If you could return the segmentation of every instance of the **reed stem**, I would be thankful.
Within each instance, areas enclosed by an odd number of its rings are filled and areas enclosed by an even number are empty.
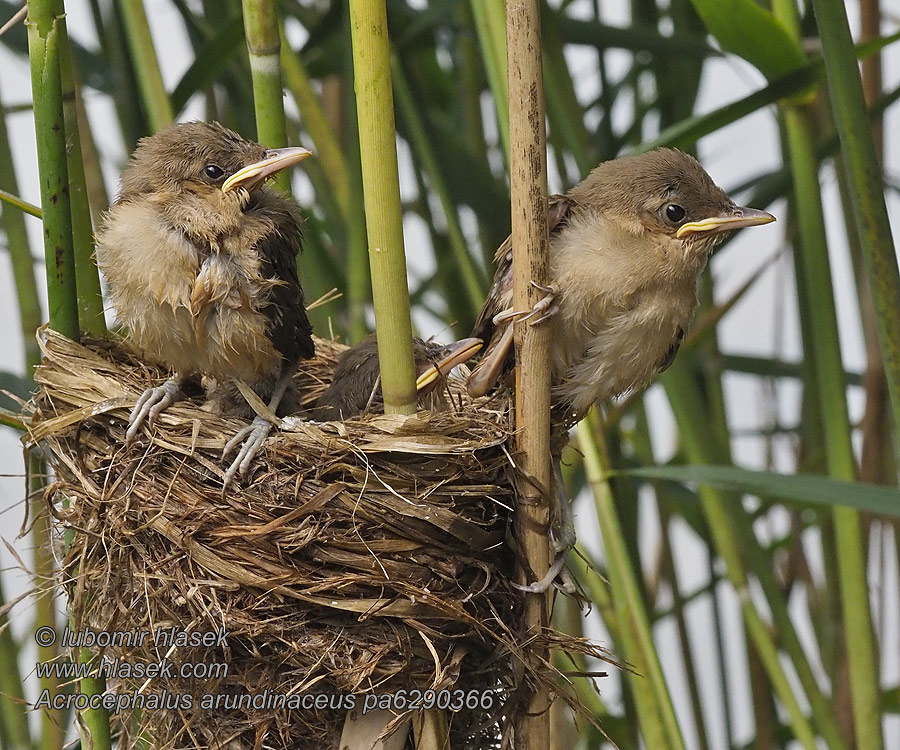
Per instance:
[[[412,335],[404,247],[395,132],[393,97],[390,74],[390,46],[384,0],[351,0],[350,11],[360,148],[370,264],[385,414],[413,414],[416,408],[415,371],[412,352]]]

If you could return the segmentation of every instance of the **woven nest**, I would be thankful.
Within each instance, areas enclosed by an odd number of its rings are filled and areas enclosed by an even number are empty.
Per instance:
[[[122,747],[129,747],[142,732],[156,747],[335,748],[351,699],[360,709],[367,696],[397,696],[401,690],[459,691],[470,703],[450,714],[452,747],[490,748],[509,738],[507,723],[520,697],[539,682],[554,683],[560,676],[550,665],[526,667],[521,632],[522,595],[510,584],[515,560],[507,535],[514,498],[514,476],[506,445],[509,435],[507,406],[499,399],[473,408],[458,385],[451,384],[453,409],[407,417],[371,416],[320,424],[296,417],[286,418],[255,460],[253,476],[222,492],[222,447],[243,423],[202,410],[202,398],[180,402],[164,412],[150,433],[125,448],[126,415],[142,390],[165,379],[165,373],[144,364],[121,345],[98,341],[82,346],[46,330],[29,441],[45,452],[57,476],[48,493],[58,520],[75,531],[62,568],[76,632],[135,633],[94,652],[129,665],[171,663],[164,674],[150,678],[108,668],[110,692],[130,699],[115,716]],[[319,339],[316,358],[305,362],[295,380],[301,403],[309,406],[328,384],[342,346]],[[153,639],[170,630],[226,634],[215,642],[174,646]],[[546,634],[547,644],[601,654],[583,641]]]

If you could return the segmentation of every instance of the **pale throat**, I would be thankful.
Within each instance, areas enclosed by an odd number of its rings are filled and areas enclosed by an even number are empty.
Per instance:
[[[244,209],[251,198],[246,190],[239,189],[225,193],[217,189],[202,194],[190,190],[184,191],[180,201],[168,201],[161,207],[163,213],[173,227],[192,240],[197,240],[214,251],[219,250],[225,238],[239,234],[246,219]]]

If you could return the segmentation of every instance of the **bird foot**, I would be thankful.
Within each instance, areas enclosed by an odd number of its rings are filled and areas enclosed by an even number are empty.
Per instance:
[[[526,585],[513,583],[513,587],[523,592],[537,594],[545,594],[553,585],[564,594],[571,596],[577,592],[577,588],[569,572],[565,567],[567,559],[567,550],[557,552],[553,562],[544,577],[538,581]]]
[[[137,436],[141,426],[146,419],[151,427],[160,413],[182,397],[182,379],[176,376],[169,379],[163,385],[145,390],[138,400],[129,417],[129,425],[126,435],[126,445],[131,445]]]
[[[556,586],[562,593],[572,596],[576,594],[577,588],[570,572],[565,567],[569,551],[574,548],[577,538],[572,510],[564,491],[564,484],[559,461],[554,463],[554,474],[551,516],[553,520],[549,532],[551,553],[555,556],[546,575],[540,580],[527,585],[513,584],[515,588],[530,593],[544,594],[552,586]]]
[[[557,313],[558,309],[556,298],[558,291],[554,285],[544,286],[532,281],[532,286],[545,293],[544,297],[536,303],[530,311],[516,310],[506,310],[499,313],[492,319],[495,326],[511,321],[526,321],[533,326],[545,321]]]
[[[544,286],[532,281],[532,286],[539,290],[544,292],[545,296],[535,304],[531,312],[523,320],[528,321],[530,326],[537,325],[547,320],[557,313],[559,307],[556,301],[558,290],[553,284]],[[539,315],[536,319],[532,319],[535,315]]]
[[[257,416],[250,425],[244,427],[225,445],[222,456],[223,460],[240,445],[239,451],[223,477],[223,491],[234,477],[236,473],[240,472],[241,476],[245,476],[253,459],[259,451],[272,428],[272,424],[264,418]]]

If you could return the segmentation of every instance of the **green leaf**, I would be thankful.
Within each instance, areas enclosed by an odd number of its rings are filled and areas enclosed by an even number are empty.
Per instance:
[[[773,472],[749,470],[733,466],[711,465],[684,465],[680,466],[657,466],[620,470],[614,473],[635,476],[701,484],[769,498],[778,498],[787,502],[801,502],[832,506],[849,506],[865,512],[900,517],[900,492],[895,488],[833,479],[817,475],[786,475]]]
[[[723,49],[741,57],[757,67],[769,81],[806,66],[807,58],[800,44],[772,14],[752,0],[692,0],[694,6],[710,33],[716,38]]]

